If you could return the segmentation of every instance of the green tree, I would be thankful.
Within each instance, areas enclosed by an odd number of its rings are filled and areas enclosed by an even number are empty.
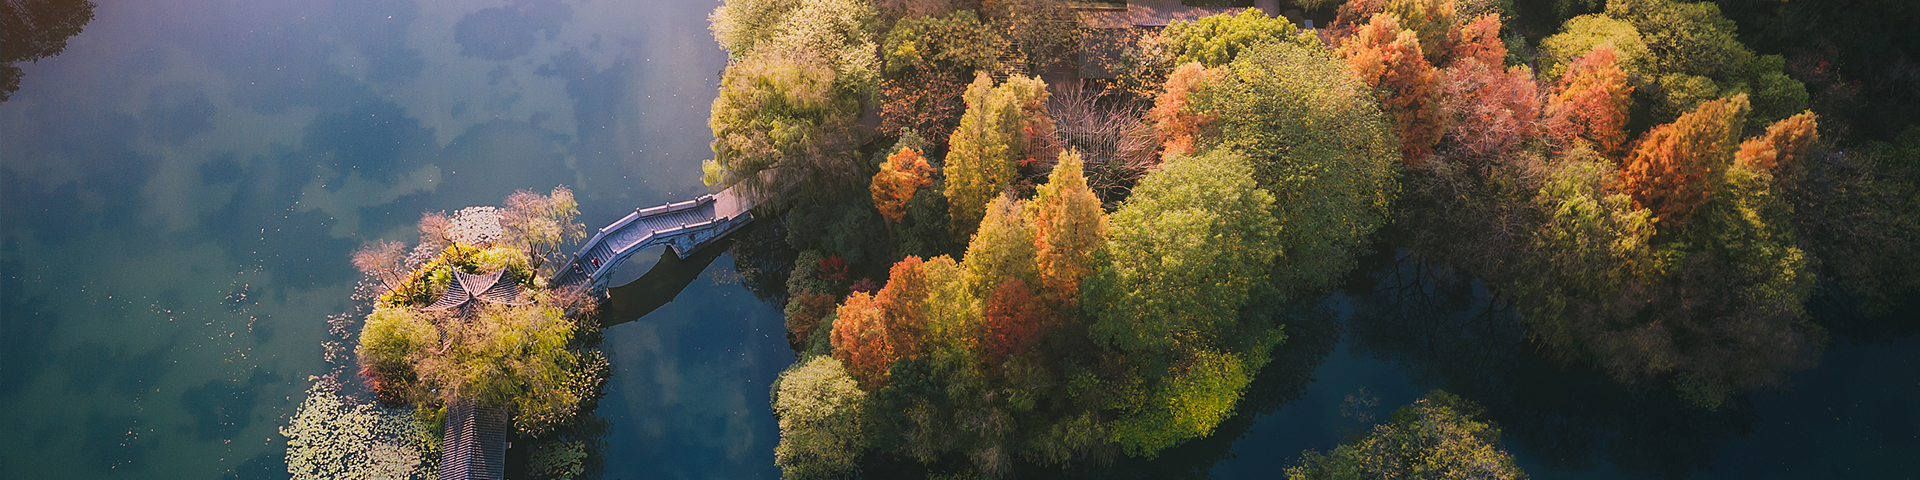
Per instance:
[[[816,53],[814,61],[826,65],[833,70],[842,93],[864,98],[872,89],[879,73],[874,30],[877,12],[870,1],[857,0],[727,0],[709,16],[710,28],[716,40],[736,63],[749,60],[762,50],[781,52],[800,50]]]
[[[987,208],[986,216],[969,244],[964,263],[969,273],[968,280],[970,291],[975,298],[986,298],[1006,279],[1020,279],[1026,285],[1035,285],[1038,281],[1036,263],[1035,227],[1027,211],[1027,202],[1015,200],[1009,196],[1003,195],[996,198]]]
[[[780,466],[786,478],[842,478],[858,469],[858,460],[867,446],[863,432],[863,416],[867,397],[836,359],[826,356],[817,356],[801,362],[781,374],[775,385],[773,408],[781,433],[781,439],[775,451],[776,464]]]
[[[1245,389],[1265,359],[1251,366],[1236,353],[1192,348],[1162,376],[1156,389],[1151,393],[1128,402],[1114,427],[1114,439],[1128,455],[1154,458],[1160,451],[1186,440],[1210,434],[1219,423],[1230,415]]]
[[[985,214],[987,205],[1012,181],[1017,163],[1030,160],[1045,153],[1044,137],[1053,130],[1044,108],[1048,94],[1045,83],[1034,77],[1013,76],[999,86],[983,71],[968,88],[964,98],[968,109],[961,119],[961,125],[951,138],[943,169],[950,212],[949,225],[956,237],[964,238],[972,234]]]
[[[1310,36],[1302,36],[1293,22],[1283,17],[1271,17],[1254,8],[1249,8],[1236,15],[1221,14],[1209,16],[1193,21],[1175,20],[1166,27],[1163,39],[1165,46],[1175,65],[1197,62],[1208,68],[1222,66],[1232,61],[1241,50],[1256,43],[1273,42],[1318,43],[1318,39]]]
[[[1237,309],[1248,300],[1250,290],[1265,281],[1274,258],[1283,251],[1274,234],[1280,228],[1272,215],[1273,196],[1255,183],[1251,166],[1244,156],[1228,151],[1216,151],[1196,157],[1173,157],[1161,169],[1145,178],[1121,209],[1112,215],[1107,257],[1090,287],[1088,306],[1097,319],[1092,329],[1093,337],[1123,350],[1164,350],[1175,345],[1176,334],[1187,331],[1216,336],[1235,324],[1238,318]]]
[[[1478,479],[1521,480],[1529,477],[1519,467],[1512,456],[1499,447],[1500,428],[1478,418],[1484,413],[1475,403],[1437,389],[1413,404],[1396,410],[1390,422],[1375,426],[1369,435],[1328,452],[1308,452],[1302,459],[1302,464],[1286,469],[1288,480],[1473,478]]]
[[[1571,347],[1585,335],[1582,319],[1619,318],[1633,315],[1633,306],[1616,303],[1631,283],[1644,285],[1663,271],[1653,244],[1654,224],[1652,212],[1634,205],[1631,197],[1605,189],[1616,177],[1611,161],[1581,146],[1562,154],[1532,202],[1546,220],[1532,236],[1530,268],[1522,269],[1522,277],[1505,283],[1531,330],[1546,344]]]
[[[1382,11],[1395,17],[1399,26],[1411,31],[1415,34],[1422,49],[1422,57],[1430,64],[1436,66],[1444,65],[1453,49],[1453,41],[1457,31],[1458,21],[1454,0],[1390,0]]]
[[[1632,23],[1600,14],[1577,16],[1561,26],[1561,32],[1543,39],[1540,43],[1542,54],[1542,72],[1549,78],[1559,78],[1574,61],[1603,45],[1611,45],[1616,57],[1615,64],[1629,76],[1646,76],[1652,72],[1652,53],[1636,28]]]
[[[1324,47],[1271,43],[1244,50],[1228,67],[1230,74],[1195,101],[1196,109],[1219,119],[1212,135],[1200,142],[1204,150],[1216,144],[1248,159],[1257,185],[1273,195],[1272,212],[1278,226],[1279,247],[1286,254],[1274,262],[1271,278],[1285,295],[1308,295],[1330,286],[1352,268],[1354,255],[1383,220],[1397,192],[1398,141],[1390,131],[1388,120],[1374,102],[1369,88],[1347,73],[1345,63]]]
[[[1741,94],[1750,94],[1755,113],[1744,127],[1755,131],[1774,121],[1804,111],[1808,96],[1803,84],[1783,74],[1784,60],[1777,56],[1758,56],[1739,41],[1734,23],[1721,15],[1719,7],[1712,2],[1683,2],[1671,0],[1609,0],[1604,14],[1586,15],[1569,20],[1559,33],[1542,41],[1542,48],[1551,56],[1545,70],[1550,76],[1558,76],[1573,59],[1602,44],[1612,44],[1619,57],[1619,63],[1636,89],[1636,129],[1667,122],[1709,100]]]

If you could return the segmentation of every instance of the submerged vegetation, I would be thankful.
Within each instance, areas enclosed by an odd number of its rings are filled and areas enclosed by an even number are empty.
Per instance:
[[[1601,372],[1618,386],[1676,396],[1699,413],[1728,408],[1749,392],[1784,387],[1787,374],[1813,366],[1830,335],[1809,306],[1837,302],[1865,318],[1885,318],[1920,282],[1913,249],[1875,250],[1881,262],[1862,263],[1858,234],[1904,247],[1920,235],[1920,197],[1913,196],[1913,149],[1857,136],[1810,92],[1806,70],[1749,48],[1716,4],[1666,0],[1538,3],[1407,0],[1336,1],[1337,21],[1318,31],[1252,9],[1082,42],[1116,41],[1110,65],[1062,65],[1080,56],[1055,33],[1083,30],[1070,3],[1042,0],[998,2],[729,0],[711,16],[715,36],[731,55],[712,117],[715,158],[706,165],[710,186],[750,185],[785,238],[752,243],[736,257],[755,291],[785,308],[789,342],[800,356],[772,392],[783,437],[775,460],[791,478],[844,476],[874,464],[912,464],[931,473],[1002,477],[1029,470],[1096,471],[1124,458],[1151,458],[1212,434],[1244,407],[1271,403],[1250,393],[1271,361],[1294,353],[1290,326],[1313,325],[1313,307],[1351,281],[1368,252],[1390,251],[1469,274],[1510,312],[1529,343],[1565,369]],[[1354,444],[1309,458],[1293,477],[1480,475],[1524,479],[1470,400],[1437,391]],[[1841,211],[1865,222],[1854,231],[1831,217]]]

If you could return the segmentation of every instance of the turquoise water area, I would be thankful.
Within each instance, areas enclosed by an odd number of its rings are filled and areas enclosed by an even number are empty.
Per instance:
[[[370,239],[413,241],[419,213],[494,204],[516,189],[574,188],[589,226],[605,225],[631,210],[703,194],[697,161],[709,156],[706,117],[725,58],[705,29],[714,1],[129,0],[104,3],[62,55],[26,65],[22,90],[0,108],[0,478],[286,478],[279,427],[293,414],[313,376],[327,371],[328,317],[351,311],[356,279],[347,254]],[[1920,339],[1838,336],[1818,369],[1797,374],[1792,392],[1758,395],[1718,412],[1701,413],[1546,362],[1497,321],[1480,322],[1473,306],[1404,318],[1378,315],[1384,298],[1378,286],[1328,302],[1343,318],[1320,329],[1290,328],[1296,339],[1259,386],[1266,412],[1223,423],[1221,433],[1150,462],[1124,462],[1107,473],[1143,477],[1271,478],[1305,448],[1327,448],[1429,388],[1446,388],[1483,402],[1508,431],[1507,444],[1536,478],[1614,478],[1646,474],[1722,478],[1907,478],[1920,470],[1920,444],[1913,412],[1920,404]],[[607,421],[605,478],[772,478],[777,429],[768,407],[768,384],[792,360],[779,313],[742,286],[730,255],[719,255],[658,310],[605,331],[615,375],[596,414]],[[1348,403],[1356,393],[1378,406]]]

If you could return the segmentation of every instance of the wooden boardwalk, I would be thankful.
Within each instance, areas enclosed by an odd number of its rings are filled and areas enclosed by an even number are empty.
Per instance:
[[[442,459],[439,471],[439,479],[501,480],[504,476],[505,453],[508,441],[508,412],[503,406],[477,406],[461,400],[448,406],[442,446]]]

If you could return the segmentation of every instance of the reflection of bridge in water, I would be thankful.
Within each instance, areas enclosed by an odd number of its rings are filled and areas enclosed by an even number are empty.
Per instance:
[[[589,294],[605,291],[618,268],[635,254],[654,245],[667,245],[673,254],[664,253],[653,269],[628,286],[614,287],[604,325],[632,321],[671,300],[719,255],[719,251],[701,251],[752,222],[752,202],[728,190],[695,199],[640,209],[599,230],[548,284],[550,288],[586,289]],[[462,404],[448,408],[443,438],[441,479],[501,479],[504,472],[508,416],[503,408],[483,408]]]

